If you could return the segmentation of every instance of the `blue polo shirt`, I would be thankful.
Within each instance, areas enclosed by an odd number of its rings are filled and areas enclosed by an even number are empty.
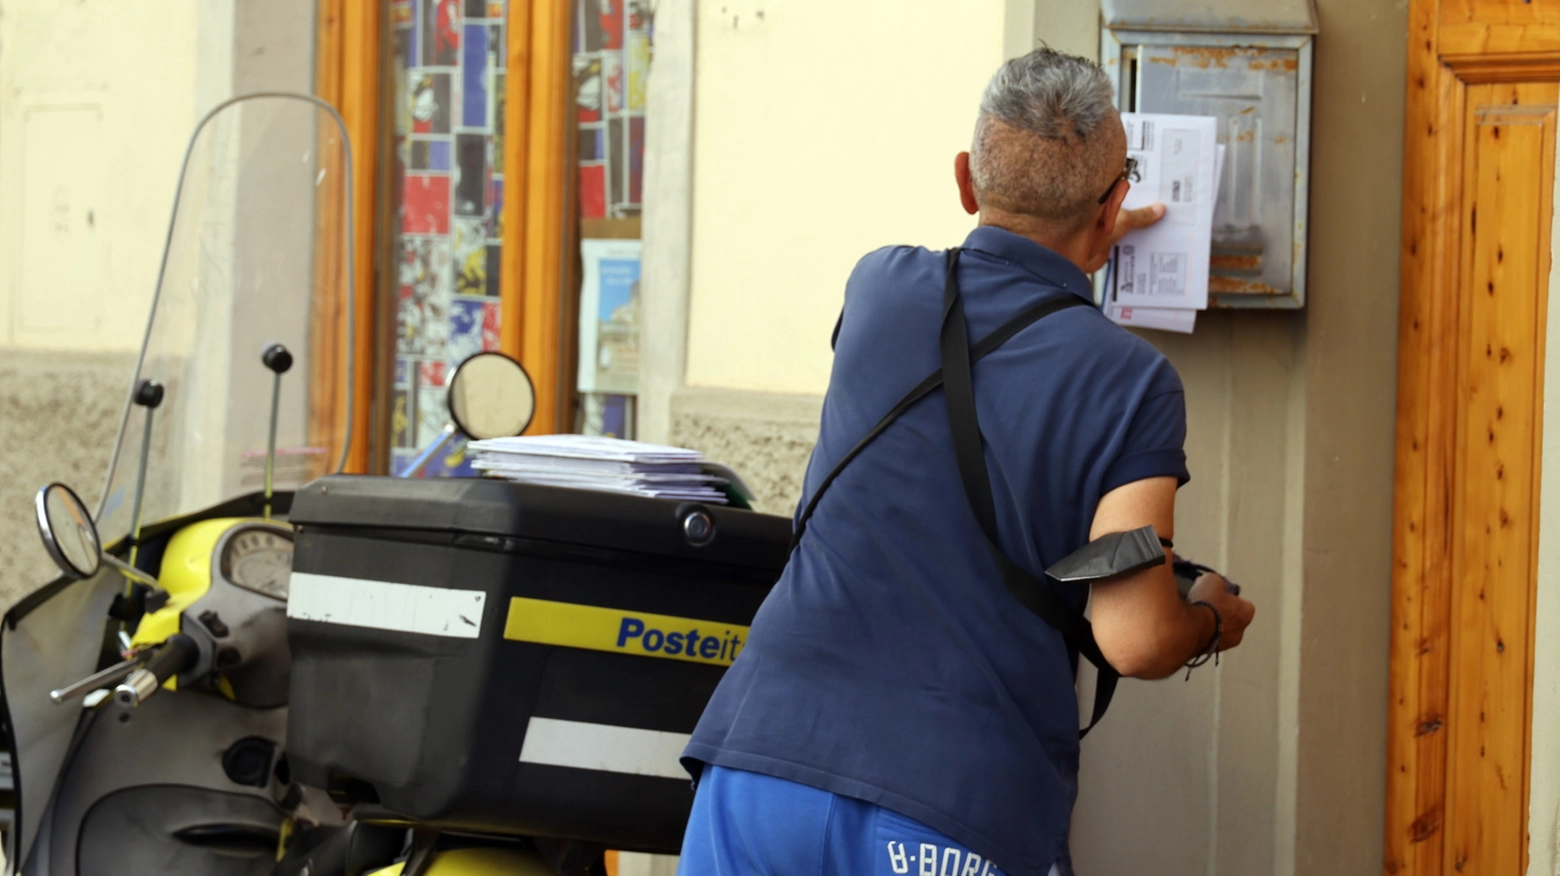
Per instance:
[[[844,470],[820,503],[783,575],[755,618],[747,646],[720,683],[684,754],[693,771],[699,762],[774,776],[883,806],[940,832],[1013,874],[1039,876],[1067,858],[1066,835],[1077,787],[1079,718],[1074,683],[1075,659],[1058,632],[1019,604],[1005,589],[959,481],[943,393],[935,392],[909,410]],[[1179,377],[1163,355],[1092,308],[1068,308],[1028,327],[974,366],[973,381],[1004,552],[1035,575],[1086,543],[1098,500],[1113,488],[1158,475],[1186,480],[1184,395]],[[865,256],[849,279],[818,442],[807,469],[803,506],[826,474],[911,387],[938,368],[945,254],[895,246]],[[1087,278],[1075,264],[1025,238],[991,226],[970,233],[957,271],[973,344],[1025,307],[1059,296],[1091,294]],[[1082,607],[1087,588],[1073,585],[1063,594]]]

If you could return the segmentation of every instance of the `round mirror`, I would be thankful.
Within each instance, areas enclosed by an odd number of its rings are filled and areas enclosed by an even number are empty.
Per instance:
[[[479,440],[518,435],[530,424],[535,408],[534,387],[524,368],[512,358],[497,352],[482,352],[469,357],[456,370],[449,382],[448,401],[451,417],[457,428],[468,437]]]
[[[36,506],[39,529],[47,552],[65,574],[80,579],[95,575],[103,561],[98,534],[90,514],[82,500],[68,487],[59,483],[52,483],[42,488],[37,495]]]

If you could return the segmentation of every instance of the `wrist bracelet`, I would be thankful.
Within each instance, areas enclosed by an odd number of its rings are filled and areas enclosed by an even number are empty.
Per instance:
[[[1202,600],[1195,600],[1188,604],[1204,606],[1213,613],[1215,620],[1215,630],[1208,646],[1196,656],[1185,664],[1188,671],[1185,679],[1189,680],[1191,671],[1204,665],[1211,660],[1218,666],[1219,647],[1222,641],[1223,622],[1221,613],[1211,604]]]

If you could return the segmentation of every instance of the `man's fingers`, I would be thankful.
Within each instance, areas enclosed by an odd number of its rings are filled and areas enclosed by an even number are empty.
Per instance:
[[[1135,230],[1148,227],[1158,222],[1166,214],[1166,207],[1161,203],[1156,203],[1135,209],[1122,209],[1117,221],[1117,231],[1123,234]]]
[[[1221,650],[1228,650],[1239,646],[1243,641],[1245,631],[1254,617],[1255,607],[1251,602],[1237,597],[1234,601],[1233,610],[1230,617],[1226,621],[1226,625],[1222,641]]]

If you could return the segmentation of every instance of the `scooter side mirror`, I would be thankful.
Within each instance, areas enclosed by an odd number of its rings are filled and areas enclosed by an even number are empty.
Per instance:
[[[436,440],[425,449],[400,476],[417,477],[431,459],[459,433],[468,439],[483,440],[519,435],[529,426],[535,412],[536,400],[533,383],[522,365],[502,352],[490,351],[475,354],[464,360],[450,377],[446,397],[451,419]]]
[[[473,355],[462,362],[451,377],[447,396],[451,417],[457,429],[471,439],[481,440],[519,435],[528,427],[534,415],[536,399],[533,383],[522,365],[506,355],[496,352],[484,352]]]
[[[74,579],[84,579],[94,576],[102,566],[103,558],[98,532],[85,505],[73,490],[61,483],[50,483],[39,490],[35,501],[38,527],[46,551],[63,573]]]

